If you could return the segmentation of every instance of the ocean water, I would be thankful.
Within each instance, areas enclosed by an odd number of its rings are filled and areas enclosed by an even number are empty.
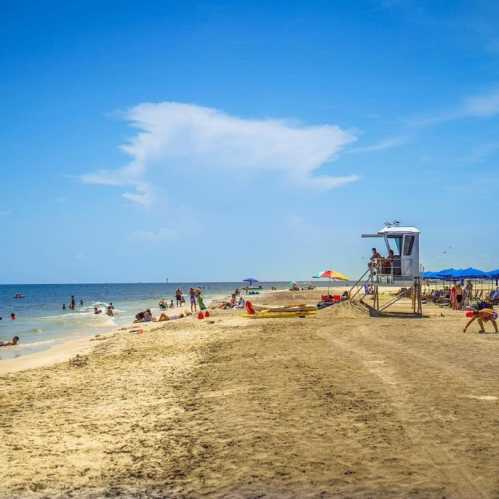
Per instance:
[[[44,350],[64,341],[107,332],[117,327],[131,324],[137,312],[150,308],[155,316],[159,311],[158,303],[160,299],[175,300],[174,291],[179,287],[187,294],[190,287],[202,287],[205,300],[221,298],[231,294],[235,288],[244,286],[242,282],[208,283],[198,283],[141,283],[119,284],[73,284],[43,285],[0,285],[0,340],[9,340],[14,336],[20,336],[20,341],[17,346],[0,348],[0,361]],[[115,308],[115,317],[109,317],[103,313],[99,315],[92,313],[95,305],[103,307],[111,301]],[[266,289],[273,287],[280,289],[287,288],[290,282],[265,282],[260,284]],[[69,305],[71,294],[75,296],[77,306],[75,311],[61,309],[63,304]],[[15,299],[16,292],[24,295],[23,299]],[[16,313],[16,320],[10,320],[10,313]],[[79,301],[83,300],[83,306],[79,306]]]

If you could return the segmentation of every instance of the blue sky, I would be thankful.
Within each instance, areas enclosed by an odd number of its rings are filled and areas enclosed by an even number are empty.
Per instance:
[[[326,266],[356,276],[364,265],[370,242],[360,239],[360,234],[381,228],[385,220],[397,219],[422,229],[422,261],[427,269],[455,266],[499,267],[499,233],[497,227],[499,171],[499,4],[493,2],[423,2],[398,0],[272,2],[215,0],[208,2],[55,2],[3,1],[0,34],[0,95],[3,124],[0,130],[1,173],[0,222],[2,229],[0,282],[92,282],[237,280],[250,274],[262,279],[305,279]]]

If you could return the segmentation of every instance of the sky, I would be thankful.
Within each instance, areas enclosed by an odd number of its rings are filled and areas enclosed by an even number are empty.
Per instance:
[[[236,281],[252,275],[261,280],[308,279],[321,269],[332,268],[354,277],[362,273],[373,241],[359,238],[394,219],[421,229],[421,262],[426,269],[475,266],[486,270],[499,267],[498,193],[499,181],[499,6],[498,2],[389,0],[337,1],[219,1],[3,1],[0,28],[0,225],[0,283],[131,282]]]

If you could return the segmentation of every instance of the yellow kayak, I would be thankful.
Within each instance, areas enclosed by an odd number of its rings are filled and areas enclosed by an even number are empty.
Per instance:
[[[318,310],[316,306],[307,305],[303,304],[297,305],[290,304],[292,305],[280,306],[261,306],[255,305],[254,307],[257,312],[313,312]]]
[[[316,311],[281,311],[282,312],[274,311],[259,311],[254,314],[243,314],[243,317],[252,318],[289,318],[304,317],[314,315]]]

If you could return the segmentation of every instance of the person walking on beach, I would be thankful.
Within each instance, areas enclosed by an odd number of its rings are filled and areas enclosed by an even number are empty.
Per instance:
[[[453,310],[456,310],[457,308],[457,302],[456,298],[457,294],[457,290],[455,285],[453,285],[450,290],[450,305]]]
[[[177,288],[175,293],[176,301],[176,306],[179,307],[182,305],[182,290],[179,288]]]
[[[189,293],[190,299],[190,303],[191,313],[197,312],[197,306],[196,293],[194,289],[195,288],[190,288]]]
[[[462,309],[463,295],[463,289],[461,285],[462,284],[456,284],[455,289],[456,287],[456,310],[460,310]]]
[[[72,295],[71,298],[69,308],[73,310],[75,310],[76,303],[74,295]]]
[[[463,304],[464,306],[468,306],[470,305],[473,298],[473,285],[471,281],[472,280],[468,280],[464,289],[463,298]]]

